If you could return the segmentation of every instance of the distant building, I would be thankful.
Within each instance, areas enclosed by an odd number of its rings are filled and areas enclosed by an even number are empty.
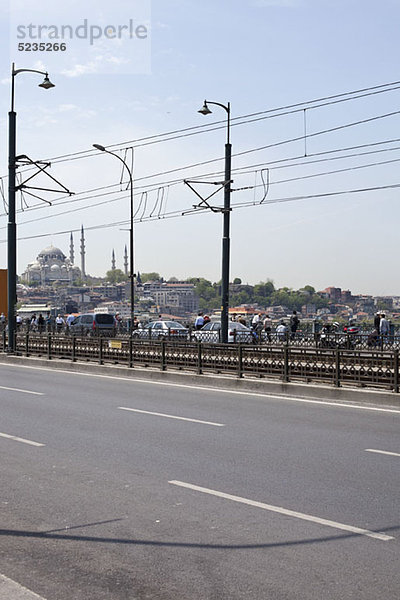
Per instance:
[[[329,287],[318,293],[323,297],[329,299],[335,302],[340,302],[342,299],[342,292],[341,288]]]
[[[350,290],[342,290],[341,295],[341,301],[345,303],[351,301],[352,299],[352,294]]]
[[[29,284],[35,282],[45,285],[57,281],[68,282],[72,283],[81,278],[81,272],[80,268],[71,263],[71,259],[66,257],[60,249],[54,246],[50,246],[42,250],[37,257],[36,261],[29,263],[25,271],[22,276]]]
[[[155,304],[164,312],[169,311],[173,314],[178,315],[184,313],[195,313],[198,309],[198,297],[195,293],[195,288],[194,284],[185,282],[154,282],[150,281],[143,284],[139,292],[142,297],[147,298],[152,298]]]

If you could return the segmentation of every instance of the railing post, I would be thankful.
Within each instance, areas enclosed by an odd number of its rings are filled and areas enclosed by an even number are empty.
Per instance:
[[[399,353],[398,349],[396,349],[392,352],[394,352],[394,391],[395,393],[399,393]]]
[[[340,383],[340,349],[336,347],[335,354],[335,381],[334,385],[339,388],[341,384]]]
[[[48,333],[48,360],[51,360],[52,356],[51,355],[51,333]]]
[[[5,328],[2,333],[3,350],[4,353],[6,349],[6,333]]]
[[[133,367],[133,341],[131,336],[130,335],[129,342],[129,358],[128,367],[131,368]]]
[[[241,343],[239,343],[238,346],[238,377],[241,378],[243,377],[243,348]]]
[[[98,338],[99,344],[99,364],[102,365],[103,363],[103,339],[101,336]]]
[[[288,344],[286,339],[286,342],[284,346],[284,366],[283,381],[285,382],[289,382],[289,349]]]
[[[200,376],[203,373],[202,368],[202,348],[201,341],[200,339],[197,343],[197,372]]]
[[[165,340],[161,340],[161,370],[164,371],[166,370],[166,364],[165,360],[166,358],[166,354],[165,350],[166,348],[165,344]]]
[[[29,329],[27,333],[26,332],[25,343],[25,354],[27,358],[29,355]]]
[[[76,337],[73,333],[72,338],[72,362],[76,362]]]

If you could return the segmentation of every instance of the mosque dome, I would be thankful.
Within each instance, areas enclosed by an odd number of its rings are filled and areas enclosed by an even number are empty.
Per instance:
[[[58,248],[53,246],[49,246],[41,251],[38,256],[38,259],[42,259],[46,260],[53,259],[64,261],[66,257],[65,256],[61,249]]]

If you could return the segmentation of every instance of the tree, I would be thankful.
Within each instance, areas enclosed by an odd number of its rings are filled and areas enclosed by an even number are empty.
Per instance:
[[[234,278],[233,283],[235,285],[240,285],[242,284],[242,280],[239,278]]]
[[[160,274],[156,272],[151,272],[147,273],[141,273],[141,277],[142,283],[144,283],[148,281],[160,281],[161,279]]]
[[[119,283],[126,280],[129,277],[123,273],[122,270],[118,269],[113,269],[115,270],[111,270],[107,271],[106,275],[106,279],[109,283],[116,284],[114,283]]]

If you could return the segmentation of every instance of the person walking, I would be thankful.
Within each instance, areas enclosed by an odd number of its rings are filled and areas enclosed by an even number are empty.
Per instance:
[[[40,313],[37,319],[36,325],[37,325],[39,333],[41,333],[44,331],[45,321],[43,315]]]
[[[271,342],[272,322],[270,316],[267,314],[263,322],[263,327],[266,334],[266,339],[267,337],[268,342]]]
[[[255,330],[260,320],[260,317],[261,313],[255,313],[252,319],[252,328]]]
[[[380,331],[380,327],[381,315],[380,313],[376,313],[375,317],[374,318],[374,329],[379,332]]]
[[[200,311],[195,321],[195,328],[196,330],[200,330],[203,326],[204,325],[204,321],[203,312]]]
[[[296,310],[293,310],[293,313],[290,319],[290,325],[291,339],[294,339],[300,322],[298,317],[297,314]]]
[[[61,333],[64,327],[65,323],[65,322],[61,314],[58,314],[55,321],[56,325],[56,331],[57,333]]]
[[[283,341],[286,339],[286,335],[288,330],[286,325],[284,321],[282,320],[279,325],[278,325],[276,330],[278,337],[279,340]]]
[[[390,326],[389,322],[386,318],[385,314],[382,314],[381,316],[379,332],[384,340],[388,337],[390,330]]]

